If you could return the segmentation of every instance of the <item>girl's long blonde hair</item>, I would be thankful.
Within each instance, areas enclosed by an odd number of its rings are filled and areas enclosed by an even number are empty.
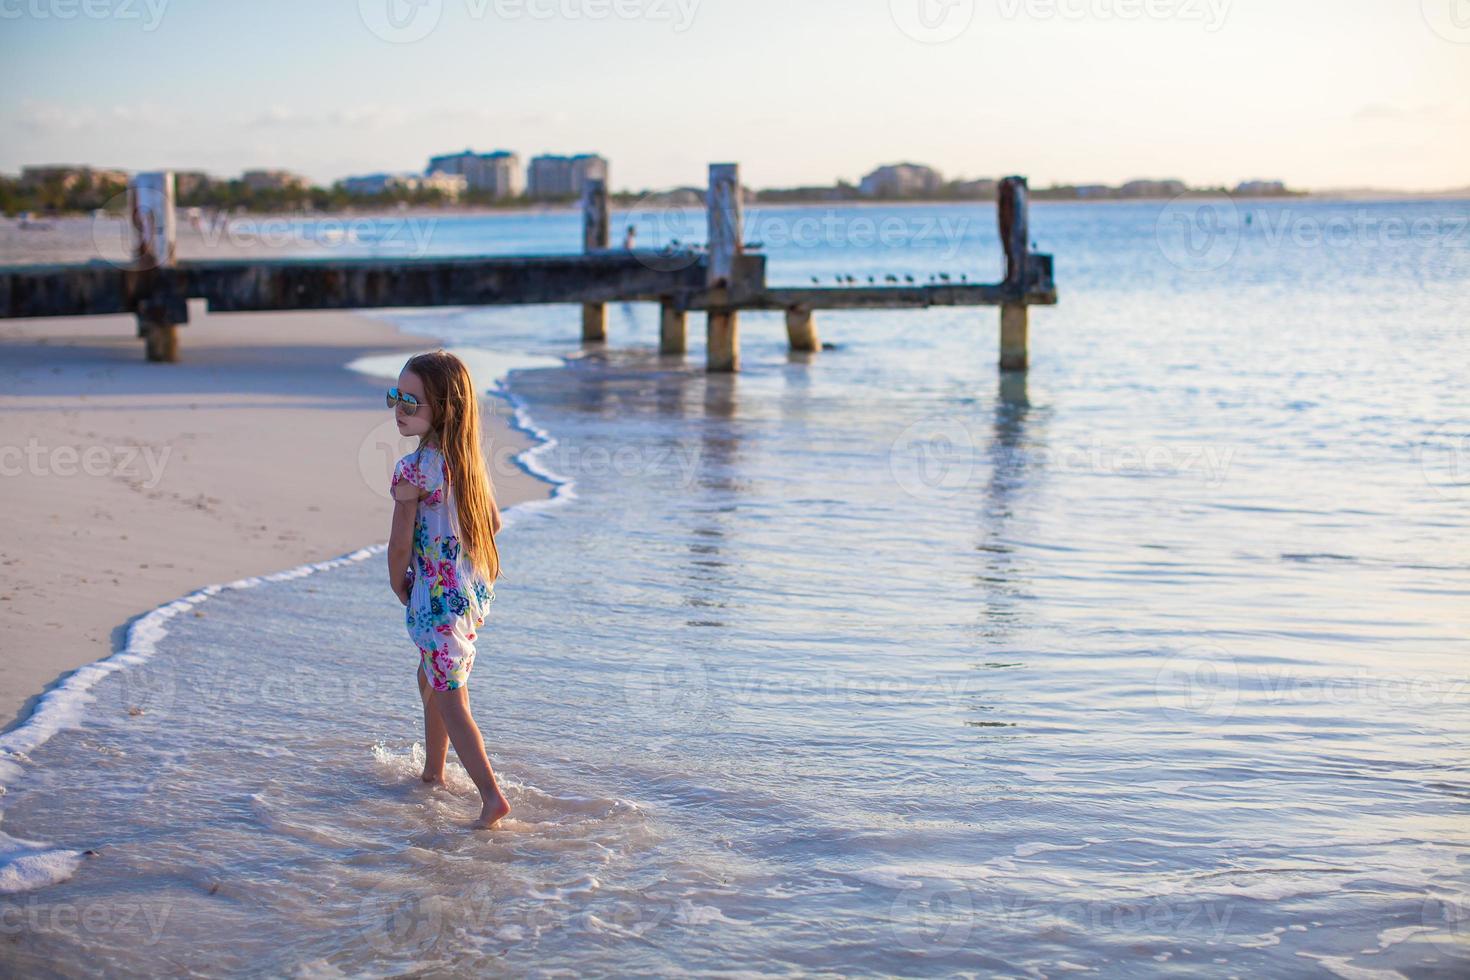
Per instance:
[[[443,349],[412,356],[405,366],[422,380],[432,417],[431,428],[445,460],[451,491],[455,499],[461,548],[472,569],[492,585],[500,573],[500,561],[492,527],[493,487],[481,451],[481,429],[478,396],[467,368],[459,358]]]

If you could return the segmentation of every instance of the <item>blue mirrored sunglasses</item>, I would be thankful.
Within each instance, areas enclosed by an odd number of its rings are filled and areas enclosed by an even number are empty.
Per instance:
[[[421,403],[412,395],[401,392],[396,386],[387,390],[386,399],[387,406],[391,409],[398,403],[404,406],[405,414],[411,416],[415,414]]]

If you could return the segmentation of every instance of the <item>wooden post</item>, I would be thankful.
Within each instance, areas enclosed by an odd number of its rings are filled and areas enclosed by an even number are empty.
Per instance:
[[[785,313],[787,330],[790,350],[798,351],[820,351],[820,344],[816,328],[813,310],[807,307],[789,307]]]
[[[177,362],[177,327],[186,314],[153,296],[159,270],[172,267],[176,260],[175,181],[171,171],[137,173],[130,179],[128,199],[133,245],[132,264],[139,274],[138,335],[145,339],[145,355],[148,361]]]
[[[707,314],[707,372],[737,372],[739,367],[738,314],[735,309],[718,305],[727,295],[734,276],[735,261],[743,249],[743,218],[738,164],[711,164],[709,168],[708,208],[708,265],[707,282],[711,295],[711,306]]]
[[[1023,298],[1028,286],[1029,228],[1029,209],[1027,180],[1023,177],[1005,177],[999,186],[998,205],[999,235],[1006,254],[1006,273],[1003,284],[1016,300],[1003,303],[1001,309],[999,366],[1001,370],[1026,370],[1028,366],[1028,335],[1029,313]]]
[[[1028,307],[1022,303],[1004,303],[1001,308],[1000,351],[1000,369],[1004,371],[1028,370],[1028,332],[1029,318]]]
[[[582,205],[584,221],[584,252],[588,253],[609,248],[609,219],[606,180],[601,178],[586,180],[583,190]],[[605,342],[607,338],[607,310],[605,304],[584,304],[582,314],[582,339],[584,343],[594,343]]]
[[[672,355],[687,353],[687,312],[677,307],[671,300],[665,299],[660,304],[660,353]]]

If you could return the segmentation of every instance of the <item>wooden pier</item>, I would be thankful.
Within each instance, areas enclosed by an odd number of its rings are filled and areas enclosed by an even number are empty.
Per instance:
[[[688,312],[706,313],[708,371],[739,371],[739,312],[747,310],[783,311],[791,350],[820,351],[815,313],[819,310],[891,310],[946,306],[1000,306],[999,367],[1006,371],[1027,369],[1029,306],[1056,304],[1052,256],[1030,252],[1028,191],[1024,177],[1006,177],[999,185],[998,218],[1006,262],[1005,278],[994,284],[953,283],[788,288],[766,285],[766,255],[746,248],[738,164],[714,164],[709,171],[708,242],[704,248],[609,249],[609,219],[606,183],[589,180],[582,201],[584,237],[582,254],[436,258],[297,258],[178,261],[172,172],[138,173],[128,188],[134,255],[125,267],[98,260],[85,264],[0,267],[0,318],[134,314],[149,361],[177,360],[179,327],[187,322],[187,300],[203,297],[210,312],[548,304],[582,304],[582,343],[607,342],[607,303],[648,302],[660,304],[660,352],[669,355],[686,354]]]

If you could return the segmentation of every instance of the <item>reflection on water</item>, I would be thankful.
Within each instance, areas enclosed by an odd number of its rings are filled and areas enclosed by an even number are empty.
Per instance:
[[[1139,264],[1139,292],[1077,292],[1038,319],[1036,361],[1029,375],[996,375],[991,340],[965,312],[824,318],[840,349],[789,356],[774,318],[747,317],[743,373],[706,376],[700,356],[659,358],[656,323],[557,369],[516,372],[509,387],[557,442],[539,461],[577,484],[568,505],[515,521],[502,540],[508,579],[471,684],[472,700],[516,811],[503,833],[469,835],[475,792],[458,768],[447,792],[419,785],[414,666],[376,560],[220,595],[174,621],[150,664],[102,680],[86,724],[41,746],[5,801],[5,830],[71,850],[97,849],[64,884],[3,898],[0,911],[36,920],[0,953],[15,971],[64,974],[101,961],[113,972],[233,968],[270,973],[699,971],[1052,974],[1082,966],[1120,975],[1181,970],[1201,975],[1446,974],[1465,971],[1469,613],[1465,499],[1444,457],[1421,452],[1466,405],[1464,323],[1441,291],[1470,277],[1470,264],[1435,267],[1419,344],[1406,352],[1377,326],[1388,292],[1372,311],[1342,307],[1335,293],[1285,299],[1250,266],[1234,291],[1161,279],[1138,253],[1106,256],[1079,231],[1071,255],[1097,276]],[[55,910],[127,907],[168,916],[87,931]],[[548,312],[504,326],[529,351],[547,353]],[[1290,254],[1274,265],[1301,268],[1381,258]],[[1285,336],[1273,319],[1290,313],[1300,332]]]

